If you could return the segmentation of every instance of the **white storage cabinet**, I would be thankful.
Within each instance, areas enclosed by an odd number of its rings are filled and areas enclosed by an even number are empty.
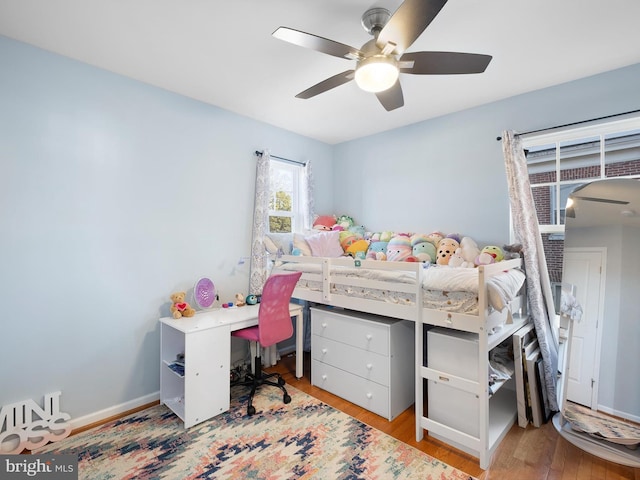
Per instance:
[[[415,399],[415,361],[414,322],[392,319],[365,313],[314,306],[311,310],[312,348],[311,383],[381,416],[391,420],[413,404]]]
[[[490,397],[488,390],[488,353],[500,342],[510,336],[515,329],[522,325],[519,321],[518,324],[506,327],[501,333],[490,337],[490,342],[481,346],[479,334],[438,327],[432,328],[427,332],[427,365],[423,369],[427,383],[427,403],[424,427],[429,431],[429,435],[479,458],[481,468],[488,468],[493,452],[515,421],[517,414],[515,383],[513,377],[507,381]]]
[[[161,349],[160,402],[166,405],[183,421],[185,429],[206,420],[229,409],[230,385],[228,362],[230,355],[230,335],[228,326],[219,326],[212,322],[199,321],[199,316],[178,319],[168,318],[161,319]],[[184,353],[184,375],[173,370],[171,366],[176,360],[178,354]]]

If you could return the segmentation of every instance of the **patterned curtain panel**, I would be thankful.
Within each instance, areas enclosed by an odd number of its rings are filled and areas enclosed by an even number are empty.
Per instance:
[[[524,261],[527,277],[527,284],[529,311],[533,320],[543,361],[547,406],[552,411],[559,411],[557,400],[556,385],[558,362],[558,347],[550,325],[550,314],[555,315],[553,304],[550,282],[533,196],[530,186],[525,154],[519,137],[512,131],[504,131],[502,137],[502,144],[509,190],[510,204],[516,241],[523,245]]]
[[[256,168],[255,194],[252,239],[250,269],[250,278],[249,293],[258,295],[262,293],[262,289],[267,277],[267,265],[268,261],[264,241],[265,236],[268,230],[269,197],[270,181],[270,155],[268,151],[264,150],[262,155],[258,157]]]
[[[300,191],[301,193],[300,198],[301,206],[303,213],[303,223],[302,228],[306,230],[311,229],[314,217],[314,213],[313,176],[311,161],[308,161],[304,167]]]

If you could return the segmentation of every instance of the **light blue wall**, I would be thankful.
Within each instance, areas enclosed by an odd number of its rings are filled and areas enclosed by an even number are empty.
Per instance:
[[[238,265],[239,258],[249,256],[254,193],[256,149],[268,148],[276,155],[313,162],[316,180],[324,185],[316,198],[320,208],[330,208],[331,202],[331,146],[147,85],[0,37],[0,292],[3,306],[0,357],[0,406],[31,398],[41,403],[43,394],[62,389],[61,409],[76,418],[153,393],[159,390],[159,316],[168,314],[170,292],[192,288],[198,277],[209,276],[217,283],[223,300],[231,301],[236,292],[248,292],[248,264]]]
[[[248,287],[248,267],[238,265],[238,259],[249,254],[255,164],[254,149],[270,148],[274,154],[314,162],[317,213],[348,213],[370,229],[458,231],[473,235],[479,242],[494,243],[508,241],[508,200],[501,148],[495,138],[505,128],[525,131],[638,108],[640,104],[640,65],[506,100],[333,147],[0,37],[0,253],[0,290],[5,311],[1,326],[0,406],[62,389],[62,410],[76,418],[156,392],[159,387],[159,342],[157,317],[166,312],[169,292],[190,288],[198,277],[208,275],[218,283],[224,300]]]
[[[334,152],[334,184],[336,213],[349,212],[357,222],[374,231],[382,229],[426,232],[440,230],[446,233],[457,232],[473,236],[479,244],[502,244],[509,241],[509,209],[501,142],[495,141],[505,128],[523,132],[634,110],[640,108],[640,64],[630,67],[507,99],[336,146]],[[407,95],[404,102],[411,103],[411,98]]]

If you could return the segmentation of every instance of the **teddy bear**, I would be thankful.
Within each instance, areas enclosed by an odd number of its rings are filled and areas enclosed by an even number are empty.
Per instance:
[[[245,297],[242,293],[236,293],[235,295],[236,303],[235,303],[237,307],[246,306]]]
[[[195,315],[195,311],[185,300],[186,296],[186,292],[176,292],[171,294],[170,298],[172,302],[170,309],[173,318],[178,319],[182,317],[191,317]]]

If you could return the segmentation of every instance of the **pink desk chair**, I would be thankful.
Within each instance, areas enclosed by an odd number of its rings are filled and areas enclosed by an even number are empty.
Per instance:
[[[302,273],[297,272],[282,274],[275,274],[270,276],[265,283],[261,297],[258,316],[259,325],[232,332],[232,335],[253,342],[257,342],[254,372],[246,375],[245,381],[238,384],[252,387],[248,401],[247,414],[252,415],[257,412],[252,404],[254,395],[258,387],[265,384],[280,388],[283,392],[283,403],[290,404],[291,398],[284,387],[286,381],[277,373],[266,374],[262,372],[262,368],[260,355],[261,347],[267,347],[289,338],[293,335],[293,324],[291,320],[289,305],[293,291]],[[272,377],[275,381],[270,380]]]

